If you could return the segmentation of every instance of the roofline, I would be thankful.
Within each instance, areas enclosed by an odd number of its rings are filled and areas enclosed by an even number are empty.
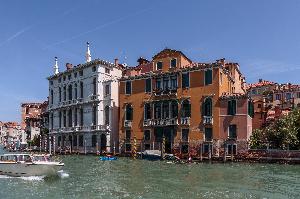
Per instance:
[[[110,62],[103,60],[99,59],[95,59],[91,61],[83,64],[80,64],[68,70],[66,70],[57,74],[47,77],[48,80],[54,79],[65,74],[66,74],[89,67],[95,65],[102,64],[100,65],[105,65],[112,68],[116,68],[121,70],[119,66],[117,66],[114,64]]]

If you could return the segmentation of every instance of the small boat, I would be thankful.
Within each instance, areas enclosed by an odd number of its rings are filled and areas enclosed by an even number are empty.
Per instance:
[[[157,150],[145,150],[145,151],[139,154],[140,156],[141,154],[141,158],[144,159],[153,161],[160,160],[161,160],[161,151]]]
[[[0,155],[0,175],[5,175],[17,177],[40,176],[49,176],[58,175],[57,171],[61,170],[64,165],[64,163],[51,160],[50,155],[40,155],[20,154],[3,154],[5,155]]]
[[[117,157],[113,156],[101,156],[100,155],[99,160],[106,161],[117,160]]]

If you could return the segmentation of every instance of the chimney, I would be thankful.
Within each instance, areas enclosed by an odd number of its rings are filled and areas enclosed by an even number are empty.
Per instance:
[[[148,63],[150,62],[146,59],[142,57],[141,57],[136,61],[140,64],[138,65],[142,65]]]
[[[70,63],[66,63],[66,69],[69,70],[73,68],[73,65]]]
[[[119,62],[118,58],[116,58],[114,59],[114,63],[117,67],[119,63]]]

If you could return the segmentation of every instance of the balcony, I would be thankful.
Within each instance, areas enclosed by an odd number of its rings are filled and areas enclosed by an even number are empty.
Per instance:
[[[109,125],[92,125],[91,128],[92,131],[108,131],[109,129]]]
[[[132,120],[125,120],[124,123],[124,127],[126,127],[131,128],[132,126]]]
[[[145,121],[144,119],[143,125],[144,127],[148,127],[152,125],[152,119],[146,119]]]
[[[213,117],[211,116],[203,116],[203,124],[206,125],[210,124],[211,126],[213,123]]]
[[[166,89],[154,89],[153,92],[155,96],[163,96],[168,95],[166,96],[175,95],[176,97],[177,92],[177,88],[168,88]]]
[[[190,125],[190,117],[185,117],[180,119],[180,124],[183,125]]]
[[[165,119],[152,119],[152,125],[155,126],[165,126],[178,125],[178,119],[176,118],[169,118]]]
[[[99,100],[98,97],[99,99],[99,95],[91,95],[90,98],[91,101],[94,101]]]

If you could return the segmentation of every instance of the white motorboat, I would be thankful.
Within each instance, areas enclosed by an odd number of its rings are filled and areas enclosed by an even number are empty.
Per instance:
[[[39,176],[50,176],[57,175],[57,172],[63,168],[64,164],[64,163],[51,160],[50,155],[41,155],[21,154],[3,154],[5,155],[0,155],[0,175],[5,175],[18,177]]]

